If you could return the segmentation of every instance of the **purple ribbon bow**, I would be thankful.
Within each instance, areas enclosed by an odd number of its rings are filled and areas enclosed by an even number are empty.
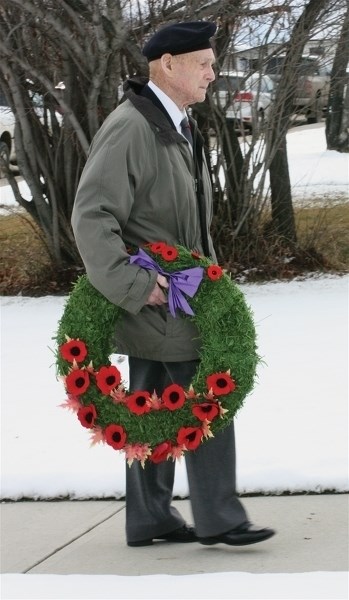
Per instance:
[[[168,300],[170,313],[175,317],[176,309],[180,309],[187,314],[193,316],[194,312],[187,301],[184,295],[185,294],[191,298],[195,295],[202,280],[204,269],[201,267],[196,267],[170,273],[165,272],[146,252],[139,248],[138,253],[130,257],[130,264],[136,264],[143,268],[150,270],[155,270],[160,274],[166,277],[169,283]]]

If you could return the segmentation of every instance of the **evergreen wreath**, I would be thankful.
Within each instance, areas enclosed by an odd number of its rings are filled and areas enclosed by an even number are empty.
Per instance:
[[[178,292],[183,302],[170,308],[178,318],[188,318],[194,321],[199,331],[202,343],[199,365],[189,388],[185,389],[175,383],[168,386],[159,398],[153,390],[126,390],[117,367],[111,364],[110,355],[117,352],[114,341],[117,324],[125,311],[113,304],[94,288],[85,274],[79,278],[67,300],[55,339],[57,343],[56,360],[57,373],[64,383],[68,398],[62,406],[75,412],[82,426],[91,430],[91,444],[102,442],[124,452],[129,465],[136,459],[144,466],[147,459],[155,463],[171,458],[175,459],[196,448],[230,423],[254,384],[256,369],[259,359],[256,349],[256,334],[252,314],[240,290],[227,273],[209,259],[179,246],[171,246],[160,242],[148,244],[142,249],[131,251],[130,262],[136,262],[140,255],[170,279],[180,274],[186,281],[188,273],[201,271],[200,282],[194,285],[195,291]]]

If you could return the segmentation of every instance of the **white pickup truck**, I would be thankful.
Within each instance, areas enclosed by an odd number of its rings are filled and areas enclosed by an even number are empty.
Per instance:
[[[294,112],[305,115],[308,123],[315,123],[321,120],[323,114],[327,107],[330,83],[330,74],[327,68],[321,65],[317,57],[311,56],[302,56],[299,68],[299,75],[294,102]],[[283,65],[285,58],[284,54],[270,57],[266,65],[265,71],[276,83],[281,79]]]

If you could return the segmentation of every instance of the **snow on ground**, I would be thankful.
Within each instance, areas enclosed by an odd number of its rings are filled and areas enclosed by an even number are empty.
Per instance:
[[[254,313],[258,337],[259,352],[265,363],[259,366],[257,385],[236,417],[239,492],[274,493],[302,491],[348,490],[347,443],[348,439],[347,384],[348,365],[347,326],[348,277],[323,277],[299,281],[241,286]],[[90,449],[89,432],[79,424],[75,414],[58,407],[65,399],[63,384],[56,380],[54,361],[54,337],[66,298],[49,296],[38,298],[11,297],[2,299],[2,497],[10,499],[66,497],[79,498],[123,496],[125,492],[123,455],[102,444]],[[175,494],[184,497],[188,494],[185,466],[183,460],[177,467]],[[118,365],[127,381],[127,359]]]
[[[348,201],[349,184],[348,159],[347,155],[331,150],[327,150],[326,146],[325,127],[324,122],[319,124],[302,126],[291,128],[287,135],[287,151],[290,179],[292,190],[292,197],[294,205],[314,205],[319,203],[331,206],[335,203]],[[250,168],[254,167],[264,160],[265,147],[263,137],[255,142]],[[248,135],[245,139],[241,139],[241,147],[244,154],[250,151],[250,138]],[[269,190],[269,173],[267,172],[265,177],[264,188],[266,194]],[[260,180],[261,172],[256,178],[256,185]],[[221,171],[222,185],[224,181],[223,171]]]
[[[125,577],[109,575],[100,576],[94,575],[3,575],[2,582],[3,600],[39,600],[63,599],[70,600],[107,600],[112,599],[123,600],[130,599],[203,600],[207,599],[252,600],[347,600],[347,574],[342,572],[327,572],[258,574],[239,572],[179,576],[163,575],[154,575],[134,577]]]
[[[325,127],[324,122],[310,126],[301,126],[292,128],[287,135],[287,141],[288,157],[293,199],[297,203],[316,199],[317,203],[321,199],[330,205],[334,200],[343,202],[348,200],[349,184],[349,173],[348,156],[326,148]],[[7,213],[9,207],[19,207],[14,200],[13,195],[9,186],[2,186],[0,190],[0,215]],[[20,181],[20,190],[25,199],[30,200],[30,191],[25,182]],[[265,184],[268,188],[269,180],[267,175]],[[260,152],[257,145],[256,152]],[[263,160],[260,155],[258,160]]]
[[[348,491],[348,388],[348,277],[316,277],[303,281],[240,286],[254,312],[260,352],[266,364],[259,366],[257,385],[237,416],[236,423],[239,492],[275,493],[305,491]],[[55,377],[53,337],[66,300],[60,297],[26,298],[2,298],[2,422],[1,426],[2,460],[2,498],[17,500],[24,497],[38,499],[66,496],[77,498],[123,496],[125,491],[123,457],[107,446],[89,447],[88,432],[80,426],[74,415],[57,406],[65,400],[63,386]],[[347,573],[331,572],[254,574],[253,573],[218,573],[184,576],[158,575],[135,577],[84,575],[2,575],[1,595],[2,599],[87,599],[188,598],[285,599],[339,600],[348,598]],[[346,156],[325,149],[324,131],[322,127],[292,129],[288,136],[291,179],[295,196],[307,198],[327,195],[328,200],[348,197],[348,165]],[[184,498],[188,493],[184,462],[178,464],[174,493]],[[3,185],[0,189],[0,205],[16,206],[10,188]],[[118,365],[127,381],[127,359]],[[30,198],[25,183],[20,183],[23,193]]]
[[[326,148],[325,127],[322,123],[314,125],[291,129],[287,137],[287,146],[293,198],[297,200],[323,197],[330,205],[332,200],[336,196],[343,201],[348,201],[349,183],[349,169],[348,156]]]

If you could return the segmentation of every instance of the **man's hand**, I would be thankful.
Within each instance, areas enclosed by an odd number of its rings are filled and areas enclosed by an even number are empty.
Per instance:
[[[167,296],[163,290],[168,289],[169,285],[167,280],[164,276],[159,274],[157,277],[157,281],[155,287],[149,296],[146,304],[154,306],[155,305],[161,305],[167,303]]]

